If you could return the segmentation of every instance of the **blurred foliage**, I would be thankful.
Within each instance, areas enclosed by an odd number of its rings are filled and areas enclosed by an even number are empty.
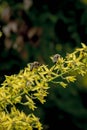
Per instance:
[[[72,52],[74,48],[79,47],[81,42],[83,42],[87,45],[87,0],[60,0],[62,1],[56,0],[4,0],[0,0],[0,84],[4,79],[4,75],[10,75],[14,73],[18,73],[20,69],[24,68],[28,62],[33,62],[31,61],[37,60],[41,62],[41,63],[45,63],[50,65],[51,62],[48,57],[56,53],[60,53],[63,57],[64,56],[66,52]],[[49,103],[44,106],[44,108],[41,106],[37,112],[42,118],[43,122],[46,121],[45,124],[47,123],[56,127],[55,129],[57,129],[58,125],[60,126],[60,130],[64,125],[67,129],[70,123],[71,124],[74,130],[75,127],[77,130],[86,130],[87,126],[85,122],[86,122],[87,118],[87,105],[86,101],[87,95],[87,76],[84,77],[86,78],[81,79],[81,77],[78,77],[78,82],[74,85],[66,90],[58,88],[52,88],[51,93],[48,98],[49,99]],[[52,120],[49,116],[54,114],[56,121]],[[69,102],[72,102],[72,107],[72,111],[68,109],[71,105]],[[73,91],[75,91],[76,95],[76,96],[72,95]],[[76,112],[78,114],[77,115],[72,113]],[[62,96],[66,95],[66,98]],[[57,103],[60,101],[60,104]],[[79,111],[77,111],[77,107]],[[58,97],[55,96],[58,95]],[[50,98],[53,97],[53,99]],[[64,104],[64,106],[61,105]],[[44,114],[49,114],[47,115]]]

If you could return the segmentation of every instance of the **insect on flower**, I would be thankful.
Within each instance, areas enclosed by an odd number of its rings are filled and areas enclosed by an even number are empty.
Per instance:
[[[55,54],[51,59],[52,59],[53,63],[57,63],[57,62],[60,57],[60,55],[59,54]]]
[[[28,86],[32,83],[30,81],[26,81],[26,86]]]
[[[37,61],[32,62],[34,63],[30,63],[30,70],[31,72],[34,68],[38,68],[40,65],[41,64]]]

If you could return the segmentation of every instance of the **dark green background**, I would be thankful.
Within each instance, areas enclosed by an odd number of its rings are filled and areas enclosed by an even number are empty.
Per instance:
[[[0,37],[0,83],[2,83],[4,79],[4,75],[10,75],[16,73],[17,73],[22,69],[29,63],[37,60],[42,63],[49,64],[47,65],[51,66],[51,60],[48,58],[52,55],[58,53],[64,57],[66,53],[71,52],[77,47],[81,47],[81,42],[85,43],[87,46],[87,2],[82,0],[32,0],[33,4],[32,5],[28,10],[24,9],[24,7],[23,0],[1,0],[0,3],[0,30],[2,33],[2,37]],[[64,89],[59,86],[55,86],[51,84],[50,85],[49,94],[47,98],[46,97],[47,102],[43,105],[42,105],[38,103],[38,107],[39,107],[35,112],[36,115],[39,116],[44,127],[44,130],[51,130],[49,129],[56,130],[66,129],[81,130],[87,130],[87,84],[86,79],[87,81],[87,76],[83,77],[78,76],[78,79],[76,83],[72,84],[70,84],[68,88]],[[17,21],[18,19],[19,23],[19,24],[22,29],[22,31],[18,30],[16,33],[11,30],[10,35],[8,38],[4,33],[2,29],[6,26],[12,21]],[[10,17],[8,21],[5,21],[5,18],[2,18],[2,14],[4,11],[9,5],[11,12],[11,13]],[[23,45],[20,41],[20,46],[22,49],[22,51],[18,51],[18,48],[14,49],[13,46],[15,44],[16,40],[20,35],[23,39]],[[5,44],[5,39],[9,38],[13,45],[8,49]],[[37,27],[37,31],[33,34],[31,38],[28,37],[28,32],[32,33],[31,32],[31,31],[36,29]],[[24,22],[25,26],[22,24]]]

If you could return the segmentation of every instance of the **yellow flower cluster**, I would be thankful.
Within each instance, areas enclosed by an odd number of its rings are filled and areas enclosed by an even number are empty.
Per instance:
[[[51,58],[54,64],[50,69],[47,65],[41,65],[37,62],[35,60],[35,62],[30,64],[18,73],[10,76],[5,76],[6,79],[5,80],[0,88],[0,130],[14,130],[12,129],[19,130],[33,130],[33,128],[38,128],[36,129],[41,130],[42,128],[42,126],[40,122],[39,123],[39,119],[32,114],[26,115],[25,114],[23,111],[21,112],[16,108],[16,104],[18,103],[24,106],[28,106],[30,108],[29,109],[33,110],[38,107],[36,105],[36,100],[38,100],[42,103],[46,102],[45,101],[45,97],[46,97],[48,93],[47,91],[49,88],[49,82],[57,83],[58,84],[65,88],[68,84],[70,82],[74,82],[76,79],[76,75],[72,73],[75,72],[78,74],[80,74],[83,76],[87,71],[87,47],[86,45],[82,43],[82,48],[80,48],[76,49],[73,53],[69,54],[67,54],[65,58],[61,57],[58,53],[51,57]],[[8,111],[7,106],[9,106],[10,104],[10,107],[11,111]]]
[[[25,114],[23,111],[21,112],[14,107],[12,107],[11,112],[7,114],[3,111],[1,112],[0,113],[0,118],[1,116],[0,121],[0,130],[33,130],[33,128],[37,128],[39,130],[43,129],[42,128],[41,123],[40,125],[39,119],[32,114],[31,114],[27,116]]]

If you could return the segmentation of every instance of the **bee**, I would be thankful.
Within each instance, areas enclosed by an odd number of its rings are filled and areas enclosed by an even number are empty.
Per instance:
[[[30,70],[31,72],[34,68],[38,68],[40,65],[41,64],[37,61],[32,62],[34,63],[30,63]]]
[[[26,81],[26,86],[28,86],[32,83],[30,81]]]
[[[51,58],[53,62],[53,63],[57,63],[57,62],[60,57],[60,55],[58,54],[56,54],[52,57]]]

